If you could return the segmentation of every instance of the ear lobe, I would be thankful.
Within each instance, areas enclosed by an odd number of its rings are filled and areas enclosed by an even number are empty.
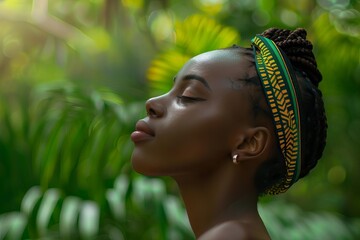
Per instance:
[[[238,144],[236,149],[233,153],[238,155],[239,162],[240,161],[242,161],[260,157],[264,152],[268,144],[268,142],[270,138],[270,133],[268,129],[264,127],[255,127],[257,128],[252,128],[247,130],[245,139]]]

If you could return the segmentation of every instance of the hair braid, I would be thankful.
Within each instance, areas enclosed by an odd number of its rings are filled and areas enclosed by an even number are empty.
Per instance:
[[[313,84],[317,87],[322,78],[322,76],[319,70],[318,70],[316,61],[312,51],[313,47],[310,41],[306,40],[307,33],[305,29],[299,28],[293,31],[282,29],[271,28],[260,34],[274,41],[277,46],[283,50],[291,61],[294,66],[300,69],[305,72],[310,78]]]
[[[302,163],[300,177],[303,177],[308,174],[311,169],[314,168],[318,161],[321,157],[326,143],[327,127],[327,123],[322,95],[321,91],[318,89],[318,85],[322,78],[320,71],[318,70],[316,61],[313,52],[312,53],[313,45],[306,38],[307,34],[305,29],[300,28],[293,31],[282,29],[271,28],[262,33],[263,36],[273,40],[278,47],[286,54],[294,67],[297,71],[297,78],[300,86],[302,97],[302,103],[303,109],[301,114],[302,118],[301,127],[302,125]]]

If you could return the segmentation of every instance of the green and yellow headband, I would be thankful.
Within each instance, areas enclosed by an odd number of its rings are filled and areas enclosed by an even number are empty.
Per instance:
[[[276,194],[284,192],[294,183],[298,180],[301,168],[301,140],[299,99],[300,94],[295,75],[291,65],[285,54],[280,50],[272,40],[259,35],[257,35],[252,41],[256,61],[256,67],[265,95],[266,99],[271,110],[280,148],[286,164],[287,173],[283,181],[271,187],[266,193],[271,194]]]

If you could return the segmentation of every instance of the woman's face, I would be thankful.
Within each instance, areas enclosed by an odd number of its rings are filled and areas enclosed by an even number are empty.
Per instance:
[[[231,154],[236,148],[235,144],[240,132],[251,125],[251,107],[249,96],[246,92],[247,88],[241,87],[242,79],[246,78],[250,62],[238,52],[233,50],[216,50],[199,55],[188,61],[178,73],[174,80],[173,88],[166,94],[148,100],[146,104],[148,116],[138,122],[136,130],[131,136],[135,146],[132,156],[133,168],[140,173],[152,176],[174,176],[184,174],[207,172],[215,169],[226,163],[232,164]]]

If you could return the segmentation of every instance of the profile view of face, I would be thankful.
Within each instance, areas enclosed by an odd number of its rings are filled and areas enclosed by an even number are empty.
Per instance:
[[[176,176],[190,174],[199,174],[213,170],[220,166],[219,164],[225,159],[231,163],[231,152],[233,148],[232,144],[239,133],[252,124],[252,117],[250,100],[245,88],[241,88],[241,80],[247,77],[250,62],[238,51],[222,50],[216,50],[198,55],[187,62],[174,79],[174,84],[171,90],[164,95],[149,99],[146,103],[147,116],[138,122],[135,130],[131,136],[135,146],[132,156],[132,165],[137,172],[150,176]]]

